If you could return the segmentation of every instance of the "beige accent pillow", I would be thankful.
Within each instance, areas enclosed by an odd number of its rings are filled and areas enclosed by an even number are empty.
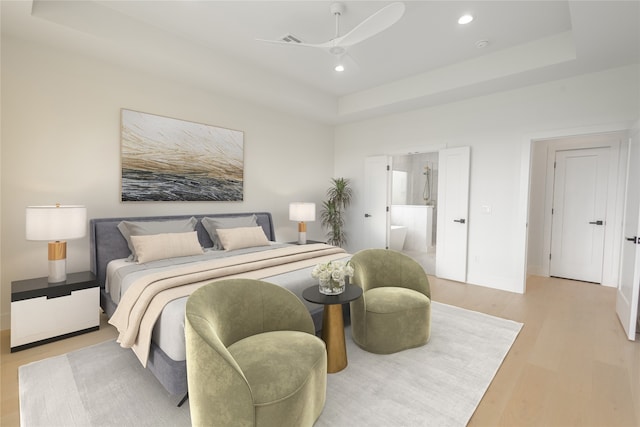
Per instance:
[[[205,217],[201,219],[202,224],[212,240],[214,249],[220,250],[224,249],[217,234],[217,229],[227,229],[243,227],[253,227],[257,226],[257,218],[255,214],[247,216],[225,217]]]
[[[217,229],[217,234],[224,249],[228,251],[229,250],[261,246],[268,246],[270,243],[261,226],[254,227],[243,227],[224,229]]]
[[[131,235],[151,235],[165,233],[178,233],[194,231],[198,220],[194,216],[188,219],[176,220],[144,221],[135,222],[129,221],[121,221],[117,227],[125,239],[135,261],[137,255],[131,239]]]
[[[192,232],[176,233],[165,233],[149,235],[134,235],[130,236],[133,245],[137,256],[137,263],[143,263],[163,259],[186,256],[202,254],[203,250],[198,239],[196,230]]]

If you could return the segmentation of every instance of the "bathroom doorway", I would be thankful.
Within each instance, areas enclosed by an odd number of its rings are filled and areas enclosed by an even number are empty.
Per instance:
[[[390,226],[389,248],[400,251],[410,256],[421,264],[427,273],[431,275],[435,275],[437,198],[438,184],[438,153],[417,153],[402,155],[394,155],[392,160]]]

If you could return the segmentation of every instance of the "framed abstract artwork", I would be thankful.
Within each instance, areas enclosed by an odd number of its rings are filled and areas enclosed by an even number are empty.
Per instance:
[[[244,132],[129,110],[122,108],[121,113],[121,201],[242,201],[244,169],[243,155]]]

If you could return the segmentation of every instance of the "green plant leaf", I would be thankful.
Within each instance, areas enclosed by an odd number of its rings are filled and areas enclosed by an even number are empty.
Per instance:
[[[328,229],[327,237],[328,243],[337,246],[342,246],[346,244],[346,234],[343,229],[345,223],[343,210],[350,205],[353,194],[349,180],[345,178],[331,178],[331,186],[327,191],[328,200],[323,203],[320,214],[322,227]]]

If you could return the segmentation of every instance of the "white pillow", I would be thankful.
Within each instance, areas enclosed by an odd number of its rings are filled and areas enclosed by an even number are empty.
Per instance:
[[[255,227],[243,227],[224,229],[217,229],[217,234],[224,249],[228,251],[229,250],[261,246],[268,246],[270,243],[261,226]]]
[[[133,245],[137,256],[137,263],[143,263],[162,259],[194,255],[202,254],[203,250],[198,239],[196,230],[192,232],[178,233],[165,233],[149,235],[134,235],[130,236]]]

